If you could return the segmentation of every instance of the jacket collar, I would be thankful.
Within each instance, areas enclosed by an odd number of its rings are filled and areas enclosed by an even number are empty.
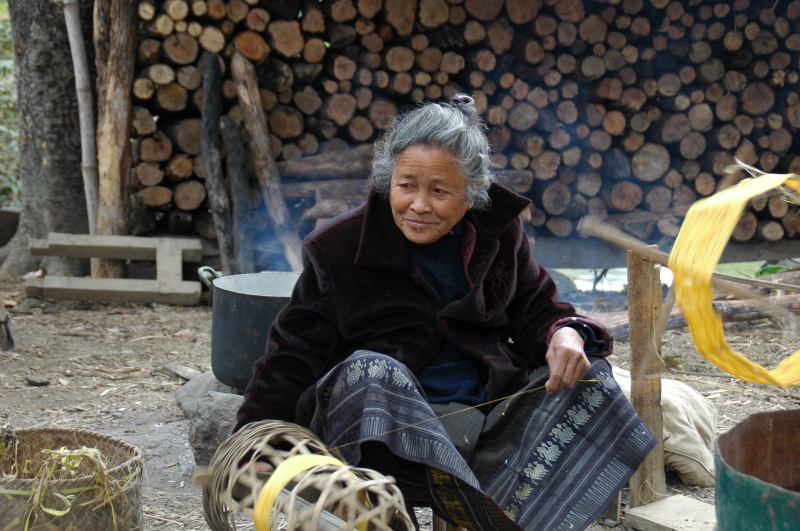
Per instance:
[[[406,248],[406,239],[394,221],[388,200],[371,191],[367,201],[363,207],[365,211],[364,219],[355,260],[356,264],[365,266],[404,271],[413,271],[413,263]],[[488,211],[468,211],[464,218],[465,222],[473,225],[477,238],[477,246],[493,241],[513,223],[531,201],[494,182],[489,191],[491,206]]]

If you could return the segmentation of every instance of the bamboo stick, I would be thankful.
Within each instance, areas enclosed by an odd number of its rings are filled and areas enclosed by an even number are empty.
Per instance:
[[[81,141],[82,161],[81,165],[88,218],[89,234],[96,234],[98,194],[98,177],[93,104],[92,89],[89,79],[88,61],[81,30],[79,4],[78,0],[62,0],[62,4],[68,35],[75,73],[75,80],[77,96],[79,107],[79,120],[81,135]]]
[[[661,265],[668,267],[669,255],[625,233],[617,228],[591,216],[584,216],[579,222],[577,228],[579,234],[585,237],[592,236],[623,249],[631,250]],[[746,284],[761,287],[786,291],[800,292],[800,287],[774,282],[751,279],[714,272],[712,276],[711,282],[714,287],[731,293],[741,298],[750,298],[761,301],[765,304],[772,305],[770,300],[744,288],[739,284]]]

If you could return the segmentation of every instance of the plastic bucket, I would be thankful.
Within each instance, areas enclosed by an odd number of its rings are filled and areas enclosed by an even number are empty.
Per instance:
[[[795,531],[800,529],[800,410],[790,410],[755,414],[751,415],[728,432],[718,437],[715,450],[716,485],[715,503],[718,531]]]

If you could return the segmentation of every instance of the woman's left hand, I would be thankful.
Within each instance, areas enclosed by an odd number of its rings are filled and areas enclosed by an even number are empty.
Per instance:
[[[574,387],[578,380],[586,374],[590,368],[590,364],[583,350],[583,339],[577,331],[569,327],[563,327],[555,332],[552,337],[545,357],[550,371],[550,376],[545,386],[547,394],[552,394],[560,390]]]

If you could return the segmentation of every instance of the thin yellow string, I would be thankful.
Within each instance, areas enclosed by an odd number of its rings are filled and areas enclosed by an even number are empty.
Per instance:
[[[713,308],[712,274],[733,231],[750,199],[780,186],[786,186],[800,192],[800,181],[797,174],[766,174],[756,178],[749,178],[726,190],[694,203],[688,211],[669,258],[669,267],[673,273],[677,303],[682,310],[698,351],[702,356],[723,370],[742,380],[788,387],[800,385],[800,351],[795,352],[785,359],[773,370],[766,369],[730,348],[725,339],[722,321]]]
[[[280,492],[299,474],[316,466],[323,465],[346,466],[343,462],[331,456],[319,454],[299,454],[288,458],[284,461],[271,473],[270,477],[262,489],[254,506],[253,519],[256,531],[269,531],[269,522],[275,501]],[[540,386],[499,398],[451,412],[415,423],[406,425],[378,434],[378,437],[398,432],[405,429],[420,426],[424,424],[470,410],[482,407],[544,389],[547,386]],[[366,438],[330,448],[336,450],[371,440]],[[599,379],[583,379],[575,383],[597,383]]]
[[[411,424],[407,424],[371,437],[347,443],[331,448],[337,450],[350,446],[367,442],[373,438],[391,434],[407,429],[420,426],[433,421],[442,419],[459,413],[489,405],[539,390],[543,389],[547,386],[538,387],[522,391],[503,397],[492,400],[476,405],[467,407],[415,423]],[[588,379],[584,380],[579,380],[575,383],[591,383],[598,382],[598,379]],[[506,414],[504,409],[503,415]]]

